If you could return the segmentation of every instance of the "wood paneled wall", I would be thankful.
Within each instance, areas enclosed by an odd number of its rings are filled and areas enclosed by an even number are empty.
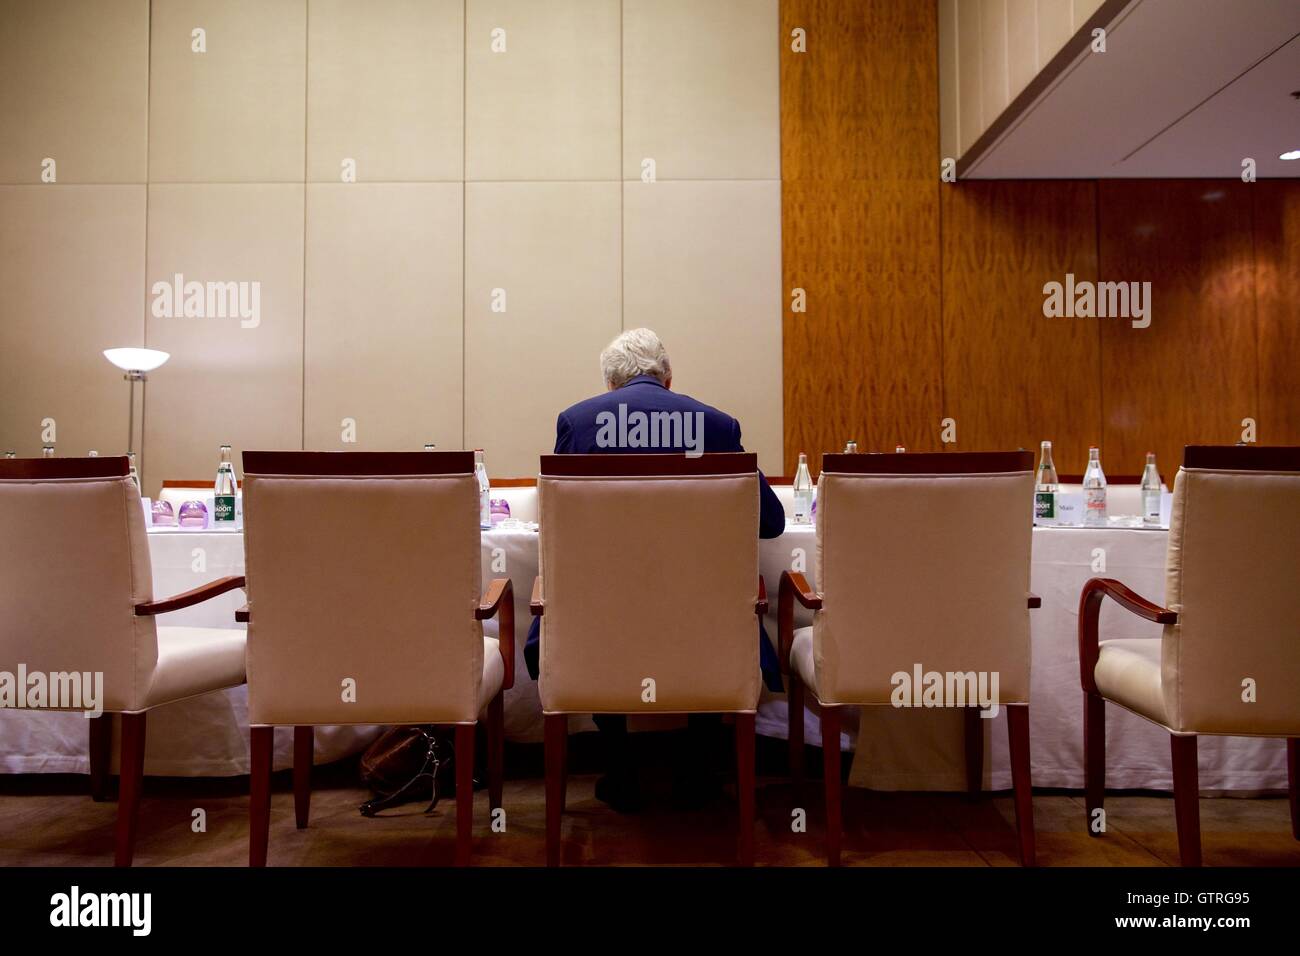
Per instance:
[[[943,325],[945,413],[956,421],[957,449],[1034,448],[1044,439],[1053,440],[1058,470],[1070,473],[1083,472],[1089,444],[1100,441],[1102,416],[1098,319],[1043,317],[1043,284],[1052,279],[1063,282],[1069,272],[1079,281],[1096,281],[1098,273],[1096,238],[1096,185],[1091,182],[970,182],[943,188]]]
[[[1103,450],[1121,471],[1135,472],[1145,452],[1155,450],[1164,474],[1175,472],[1185,443],[1231,443],[1240,439],[1242,418],[1257,417],[1257,336],[1251,222],[1251,192],[1258,184],[1185,181],[1102,181],[1100,186],[1100,247],[1103,272],[1107,280],[1139,280],[1152,282],[1151,324],[1143,329],[1121,319],[1102,319]]]
[[[931,4],[890,0],[782,0],[781,75],[782,220],[785,315],[783,326],[786,473],[793,473],[799,451],[807,451],[815,468],[823,451],[839,451],[850,437],[862,448],[904,445],[917,450],[936,450],[942,406],[939,243],[939,194],[933,159],[939,150],[937,110],[916,108],[916,104],[936,102],[937,66],[935,56],[915,56],[915,51],[936,49],[936,21]],[[806,31],[807,53],[792,52],[792,32]],[[806,294],[806,312],[792,312],[792,293],[799,288]]]
[[[1103,463],[1111,474],[1139,473],[1144,452],[1154,450],[1166,478],[1175,472],[1188,442],[1232,443],[1242,438],[1242,418],[1255,419],[1259,443],[1300,444],[1300,189],[1296,181],[1050,181],[941,183],[939,177],[936,5],[914,0],[783,0],[781,71],[783,190],[785,444],[787,473],[805,450],[814,465],[852,436],[863,450],[889,451],[900,440],[912,450],[1030,448],[1051,438],[1061,472],[1082,472],[1089,444],[1101,442]],[[1150,281],[1151,325],[1142,329],[1121,318],[1048,318],[1043,311],[1045,282],[1064,282],[1068,272],[1078,281]],[[795,287],[807,290],[807,313],[792,313],[789,296]],[[791,30],[806,30],[807,53],[791,51]],[[941,444],[941,421],[955,420],[956,442]]]

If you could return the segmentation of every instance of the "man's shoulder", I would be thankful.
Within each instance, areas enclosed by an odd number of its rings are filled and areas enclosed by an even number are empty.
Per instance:
[[[558,416],[562,419],[568,419],[572,422],[590,421],[597,414],[602,411],[616,408],[618,403],[615,392],[606,392],[577,402],[564,409]]]
[[[722,410],[684,394],[672,393],[676,395],[683,404],[683,411],[702,412],[710,423],[716,426],[729,428],[735,421],[733,417]]]

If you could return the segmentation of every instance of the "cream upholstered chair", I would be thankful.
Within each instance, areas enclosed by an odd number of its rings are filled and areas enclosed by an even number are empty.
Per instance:
[[[814,593],[801,573],[783,572],[777,601],[782,664],[790,675],[788,698],[790,759],[793,776],[802,777],[805,688],[820,711],[823,742],[828,863],[839,864],[841,843],[840,736],[843,706],[907,704],[898,694],[907,686],[893,675],[935,672],[953,677],[954,698],[941,704],[965,708],[967,787],[976,794],[981,786],[983,738],[975,692],[982,677],[988,690],[997,674],[997,704],[1006,707],[1021,858],[1026,866],[1034,862],[1028,719],[1030,654],[1028,609],[1040,603],[1029,591],[1032,526],[1033,457],[1029,452],[977,453],[828,454],[818,484],[817,542],[821,593]],[[813,626],[794,629],[794,602],[814,611]]]
[[[1300,607],[1297,567],[1300,554],[1300,447],[1188,446],[1175,483],[1167,554],[1165,606],[1154,604],[1113,579],[1091,579],[1082,588],[1079,615],[1079,652],[1085,711],[1084,737],[1088,832],[1099,835],[1105,783],[1105,701],[1110,700],[1170,731],[1176,821],[1182,865],[1200,866],[1197,735],[1287,737],[1292,833],[1300,840],[1300,808],[1297,803],[1297,767],[1300,745],[1300,642],[1297,638]],[[1162,638],[1099,640],[1099,614],[1105,597],[1149,621],[1163,625]]]
[[[157,625],[153,616],[193,605],[244,585],[243,577],[226,577],[166,600],[153,600],[151,565],[140,495],[124,456],[95,459],[0,459],[0,670],[46,675],[51,690],[70,675],[81,675],[81,691],[96,695],[85,681],[103,675],[98,704],[104,714],[88,719],[92,797],[104,800],[112,749],[112,714],[121,714],[119,802],[115,836],[115,863],[127,867],[132,862],[143,774],[146,715],[151,708],[244,683],[244,630]],[[43,703],[50,710],[89,710],[83,694],[80,702],[61,698]]]
[[[513,591],[509,578],[496,579],[482,597],[478,496],[472,452],[250,452],[244,452],[249,699],[251,753],[250,866],[266,865],[269,823],[273,730],[278,724],[295,726],[294,786],[297,827],[307,826],[313,726],[352,724],[455,724],[457,865],[469,863],[472,835],[474,735],[481,714],[488,715],[490,807],[500,808],[503,735],[503,690],[513,685],[514,643]],[[481,621],[500,614],[499,639],[484,636]]]
[[[559,865],[568,713],[657,714],[735,713],[740,817],[738,856],[743,865],[753,864],[755,715],[760,691],[757,618],[767,607],[758,565],[759,489],[755,454],[727,453],[691,457],[667,454],[548,455],[540,458],[540,575],[534,583],[531,611],[542,616],[539,686],[545,724],[547,864]]]

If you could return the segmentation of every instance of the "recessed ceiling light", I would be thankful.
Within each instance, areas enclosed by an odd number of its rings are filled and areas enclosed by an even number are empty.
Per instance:
[[[1280,154],[1279,158],[1282,160],[1300,160],[1300,149],[1296,149]]]

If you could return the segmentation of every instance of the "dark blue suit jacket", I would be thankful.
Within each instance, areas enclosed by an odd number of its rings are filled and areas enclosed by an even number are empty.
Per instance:
[[[667,388],[651,375],[635,377],[620,388],[580,402],[561,412],[557,418],[556,454],[645,453],[666,449],[601,446],[598,441],[601,413],[608,413],[617,420],[620,405],[625,405],[628,411],[657,412],[702,413],[704,426],[703,452],[743,452],[740,426],[737,420],[715,408]],[[782,505],[760,472],[760,538],[774,538],[784,533],[785,517]],[[685,445],[678,445],[676,450],[687,451]]]
[[[555,454],[644,453],[675,450],[668,448],[617,447],[601,443],[602,413],[608,413],[604,421],[619,419],[619,405],[625,405],[627,412],[678,412],[692,415],[702,413],[704,427],[702,452],[742,452],[740,425],[737,420],[715,408],[669,389],[651,375],[635,377],[622,387],[575,404],[558,415]],[[760,538],[773,538],[783,534],[785,522],[783,506],[760,471]],[[779,692],[782,688],[776,656],[759,623],[760,662],[768,687]],[[525,646],[525,660],[530,676],[537,679],[540,624],[538,618],[533,618]],[[697,437],[693,434],[693,447],[699,449]],[[685,444],[679,444],[676,450],[687,451]]]

